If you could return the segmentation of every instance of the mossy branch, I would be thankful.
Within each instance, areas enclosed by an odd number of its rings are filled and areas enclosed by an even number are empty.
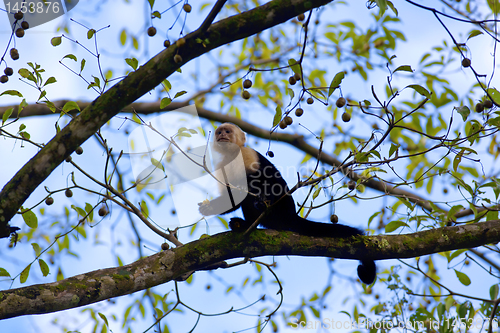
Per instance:
[[[150,288],[176,279],[189,272],[198,270],[221,261],[238,258],[251,258],[270,255],[275,256],[289,255],[333,257],[343,259],[386,259],[418,257],[434,253],[474,247],[500,242],[500,220],[436,229],[409,234],[345,238],[345,239],[309,237],[290,232],[280,232],[273,230],[256,230],[245,238],[241,233],[227,232],[192,242],[179,247],[152,255],[125,266],[103,269],[83,274],[52,283],[34,285],[0,292],[0,319],[32,314],[40,314],[54,312],[86,305]]]

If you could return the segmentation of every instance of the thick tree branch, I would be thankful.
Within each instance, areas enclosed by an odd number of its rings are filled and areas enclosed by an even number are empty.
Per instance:
[[[190,271],[195,271],[224,260],[236,258],[250,258],[270,255],[274,256],[285,255],[316,256],[332,257],[344,259],[381,259],[408,258],[464,248],[471,248],[500,241],[500,220],[452,227],[442,228],[403,235],[394,235],[348,238],[344,239],[307,237],[295,233],[270,230],[256,230],[246,237],[239,233],[227,232],[192,242],[177,248],[158,253],[125,266],[98,270],[52,283],[36,285],[0,292],[0,320],[23,315],[48,313],[86,305],[119,296],[125,295],[171,281]]]
[[[128,105],[157,86],[184,64],[218,47],[244,38],[282,23],[304,12],[327,4],[330,0],[306,0],[302,1],[274,0],[246,12],[219,21],[211,25],[206,32],[198,34],[192,33],[184,37],[186,44],[180,48],[175,43],[154,57],[138,69],[116,84],[95,100],[87,107],[64,128],[20,170],[16,174],[4,187],[0,193],[0,237],[8,237],[10,233],[9,222],[32,192],[41,184],[60,163],[100,128],[104,124]],[[176,63],[172,60],[177,53],[182,57],[182,63]]]

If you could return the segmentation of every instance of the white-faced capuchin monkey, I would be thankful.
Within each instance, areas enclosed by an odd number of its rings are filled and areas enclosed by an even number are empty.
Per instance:
[[[361,230],[345,225],[313,222],[299,216],[296,212],[293,197],[286,194],[289,190],[285,181],[280,173],[272,163],[262,155],[254,150],[244,146],[246,140],[245,133],[236,125],[229,123],[224,123],[216,129],[214,141],[214,149],[223,155],[223,165],[237,156],[241,150],[246,173],[247,192],[243,193],[242,200],[234,201],[233,197],[238,196],[238,187],[232,186],[221,186],[221,196],[209,201],[199,203],[199,212],[204,216],[229,213],[241,207],[245,220],[238,218],[232,218],[229,225],[233,231],[245,231],[268,207],[272,206],[267,215],[261,220],[260,225],[270,229],[292,231],[304,235],[320,237],[347,237],[364,234]],[[357,270],[360,280],[366,284],[371,284],[376,278],[376,266],[373,260],[361,260]],[[232,204],[228,206],[228,192]],[[227,168],[226,173],[231,173],[231,169]],[[224,174],[225,180],[231,176]]]

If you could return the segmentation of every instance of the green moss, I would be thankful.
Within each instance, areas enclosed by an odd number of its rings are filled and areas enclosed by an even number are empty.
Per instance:
[[[380,249],[386,248],[390,245],[388,241],[386,239],[382,239],[380,243],[379,242],[378,246]]]
[[[77,295],[73,295],[72,299],[71,300],[71,304],[75,305],[79,304],[80,300],[80,299]]]
[[[119,274],[113,274],[112,277],[115,281],[119,281],[130,280],[130,272],[123,270],[122,270],[117,273]]]
[[[76,283],[72,286],[77,289],[81,289],[85,290],[89,287],[85,284],[80,283]]]

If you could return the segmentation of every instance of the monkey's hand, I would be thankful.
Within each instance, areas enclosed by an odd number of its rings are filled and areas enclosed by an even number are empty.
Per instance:
[[[202,216],[206,216],[213,215],[213,208],[211,205],[210,201],[206,199],[206,200],[202,201],[204,202],[198,203],[199,209],[199,211]]]
[[[229,224],[230,229],[235,232],[241,232],[246,231],[250,226],[252,224],[243,219],[237,217],[235,218],[231,218]]]

